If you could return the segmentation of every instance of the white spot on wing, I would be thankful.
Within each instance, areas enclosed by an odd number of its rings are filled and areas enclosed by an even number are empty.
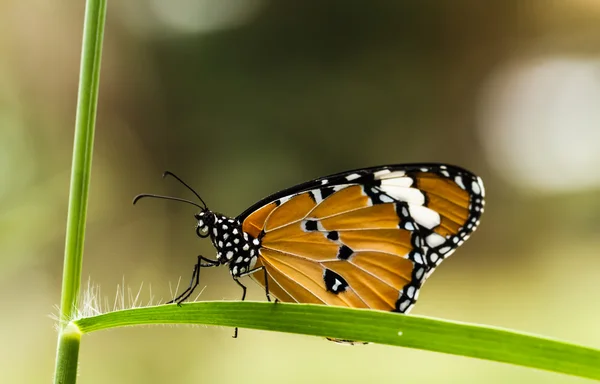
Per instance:
[[[416,271],[415,276],[418,278],[416,279],[421,279],[423,277],[425,269],[424,268],[420,268]]]
[[[408,207],[403,206],[402,209],[402,215],[405,217],[409,216],[409,214],[407,208]]]
[[[294,196],[296,195],[291,195],[293,196],[286,196],[284,197],[279,200],[280,204],[283,204],[288,201]]]
[[[388,185],[382,185],[380,188],[386,193],[397,200],[406,202],[410,204],[423,205],[425,201],[425,198],[423,194],[420,190],[413,188],[408,188],[396,186]]]
[[[414,239],[414,240],[416,247],[421,248],[421,238],[420,236],[416,236]]]
[[[381,186],[391,186],[406,187],[410,187],[413,183],[413,179],[409,177],[397,177],[399,178],[395,178],[385,179],[381,181]]]
[[[427,228],[432,229],[436,227],[440,224],[441,219],[439,214],[435,211],[429,208],[423,206],[417,205],[409,204],[410,215],[419,225]]]
[[[445,242],[445,238],[440,235],[436,233],[432,233],[427,236],[425,240],[428,246],[432,247],[436,247],[444,243]]]
[[[382,194],[379,197],[380,201],[384,203],[390,203],[395,201],[390,197],[388,195]]]
[[[445,254],[449,252],[451,249],[451,247],[450,246],[446,246],[439,249],[439,251],[441,254]]]
[[[316,203],[319,204],[323,201],[322,195],[320,189],[311,190],[314,197]]]
[[[434,263],[436,263],[437,262],[439,258],[437,254],[438,253],[432,253],[430,256],[431,261]]]
[[[420,264],[424,264],[424,262],[422,256],[419,252],[415,252],[413,255],[414,260],[415,262]]]
[[[342,285],[341,281],[340,281],[337,279],[335,279],[335,282],[333,286],[332,287],[332,291],[337,292],[339,287]]]
[[[357,179],[361,177],[361,175],[356,173],[354,173],[349,175],[348,175],[345,177],[347,181],[351,181]]]
[[[398,310],[401,312],[405,312],[408,308],[410,305],[410,300],[405,300],[399,305]]]
[[[454,180],[457,185],[462,189],[464,190],[466,189],[464,184],[462,176],[458,175],[460,176],[456,176]]]
[[[406,175],[405,171],[397,171],[391,172],[388,170],[384,170],[389,172],[382,174],[377,175],[379,174],[378,173],[383,171],[383,170],[375,173],[375,175],[376,179],[381,180],[396,178],[402,177]]]
[[[375,179],[380,179],[381,177],[382,176],[390,173],[392,172],[388,169],[384,169],[374,172],[374,175]]]
[[[481,178],[479,177],[477,177],[477,181],[479,185],[481,192],[481,196],[485,196],[485,190],[483,182]],[[482,204],[484,203],[483,201]]]
[[[477,195],[479,195],[481,194],[481,190],[478,182],[473,180],[471,188],[473,192]]]
[[[328,183],[328,180],[327,179],[323,179],[322,181],[321,179],[321,185],[324,185]]]

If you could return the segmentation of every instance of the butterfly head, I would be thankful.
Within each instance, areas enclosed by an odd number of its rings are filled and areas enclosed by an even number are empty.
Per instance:
[[[216,216],[213,212],[208,209],[203,209],[198,213],[194,215],[197,222],[196,232],[199,237],[204,238],[209,237],[211,228],[215,225],[216,221]]]

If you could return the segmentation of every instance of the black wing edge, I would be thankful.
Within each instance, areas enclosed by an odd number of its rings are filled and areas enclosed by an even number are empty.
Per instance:
[[[241,222],[253,212],[270,203],[281,198],[310,190],[323,186],[322,180],[328,180],[326,186],[333,186],[341,184],[352,184],[364,182],[364,176],[372,175],[379,170],[388,169],[393,172],[396,171],[404,171],[408,172],[419,171],[423,168],[429,168],[431,172],[440,173],[445,170],[455,173],[456,172],[471,176],[476,179],[477,175],[461,167],[449,164],[441,163],[413,163],[409,164],[396,164],[382,165],[364,168],[355,169],[317,178],[279,191],[268,196],[255,203],[238,216],[237,219]],[[361,175],[361,177],[349,182],[345,177],[354,173]]]

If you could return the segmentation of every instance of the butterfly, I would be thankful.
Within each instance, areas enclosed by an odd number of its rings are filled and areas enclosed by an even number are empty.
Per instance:
[[[140,198],[151,197],[179,201],[196,206],[200,210],[195,215],[197,236],[210,239],[216,250],[216,259],[198,256],[189,287],[171,301],[179,304],[187,299],[199,284],[200,269],[228,265],[232,278],[242,289],[242,301],[246,295],[246,287],[239,279],[248,275],[264,288],[268,302],[273,295],[278,302],[308,303],[372,309],[407,313],[416,302],[423,284],[441,262],[455,251],[479,225],[484,206],[484,187],[481,178],[466,170],[453,165],[425,164],[388,165],[352,170],[315,179],[275,193],[261,200],[234,218],[210,210],[197,192],[173,173],[165,172],[164,176],[174,177],[199,199],[199,203],[176,197],[142,193],[134,198],[134,205]]]

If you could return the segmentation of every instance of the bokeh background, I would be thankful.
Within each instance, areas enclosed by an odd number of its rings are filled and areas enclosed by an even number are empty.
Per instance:
[[[141,290],[140,301],[168,300],[180,276],[187,281],[197,254],[213,255],[210,243],[196,238],[191,206],[163,201],[146,201],[133,208],[131,198],[142,191],[190,197],[180,184],[160,177],[162,170],[173,170],[196,188],[213,209],[234,216],[265,195],[308,179],[356,167],[405,162],[445,162],[458,164],[479,174],[486,183],[487,205],[480,229],[425,285],[414,313],[517,329],[600,348],[600,3],[594,0],[453,2],[213,0],[132,0],[109,2],[103,61],[83,279],[99,285],[111,306],[118,289]],[[3,307],[0,322],[0,382],[50,382],[53,370],[56,336],[51,317],[59,300],[83,13],[83,1],[4,0],[0,5],[0,291]],[[483,383],[582,383],[586,380],[491,362],[386,346],[345,347],[313,337],[244,330],[236,341],[226,328],[156,326],[97,332],[82,339],[79,383]],[[238,299],[240,292],[224,268],[203,271],[201,300]],[[249,281],[250,299],[263,300],[262,290]]]

